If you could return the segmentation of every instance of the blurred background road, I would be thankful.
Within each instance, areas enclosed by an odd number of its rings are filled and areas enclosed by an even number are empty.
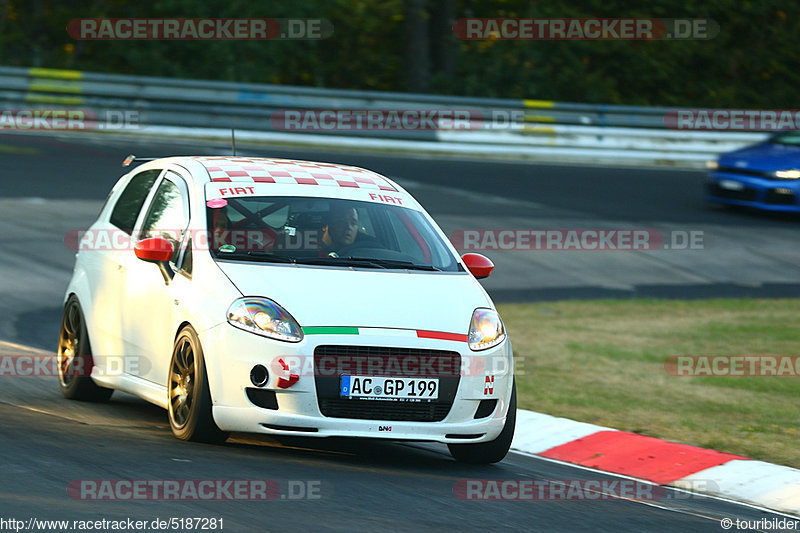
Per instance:
[[[702,248],[619,251],[500,250],[483,252],[496,263],[495,274],[482,283],[497,302],[607,297],[615,298],[660,297],[688,298],[742,296],[781,297],[800,296],[800,248],[795,243],[800,230],[800,217],[767,215],[706,206],[700,197],[705,173],[693,170],[601,167],[531,163],[508,163],[452,158],[413,158],[365,153],[332,152],[240,145],[239,154],[309,159],[361,165],[396,179],[420,200],[447,233],[471,229],[635,229],[656,230],[667,238],[675,232],[702,232]],[[217,143],[133,140],[81,133],[53,135],[1,134],[0,153],[2,176],[0,192],[0,338],[48,349],[54,349],[62,299],[75,256],[63,241],[67,231],[86,228],[92,222],[111,186],[124,172],[120,161],[129,153],[146,156],[227,154],[231,148]]]

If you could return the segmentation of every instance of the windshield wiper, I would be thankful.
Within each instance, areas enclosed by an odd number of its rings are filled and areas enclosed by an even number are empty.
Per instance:
[[[280,255],[265,251],[246,251],[242,250],[231,252],[217,252],[217,258],[222,259],[226,258],[279,263],[311,265],[352,266],[358,267],[388,269],[386,268],[431,271],[442,271],[433,265],[420,264],[407,261],[354,257],[321,257],[297,258]]]
[[[227,259],[225,258],[251,260],[266,262],[283,263],[294,263],[296,262],[294,258],[280,255],[269,252],[254,250],[247,251],[241,250],[243,251],[223,252],[217,251],[216,255],[218,259]]]
[[[412,270],[437,271],[442,271],[439,268],[432,265],[415,263],[409,261],[374,259],[373,261],[388,267],[396,268],[400,268]]]
[[[371,258],[351,257],[347,257],[345,258],[341,258],[349,261],[360,262],[367,262],[379,265],[384,268],[392,268],[416,270],[435,271],[440,271],[442,270],[432,265],[420,264],[407,261]]]
[[[372,259],[345,257],[318,257],[316,258],[300,258],[295,260],[296,264],[314,265],[352,266],[374,268],[386,268],[377,261]]]

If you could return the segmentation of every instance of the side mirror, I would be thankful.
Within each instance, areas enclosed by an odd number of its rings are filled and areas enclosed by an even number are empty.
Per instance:
[[[490,275],[494,268],[493,262],[483,255],[475,253],[466,253],[461,256],[468,270],[478,279],[486,278]]]
[[[169,263],[174,251],[173,245],[169,240],[159,237],[154,237],[138,241],[134,246],[134,252],[136,257],[146,262],[156,263],[164,279],[165,285],[168,285],[174,277],[175,273]]]
[[[170,260],[174,251],[172,243],[166,239],[159,237],[152,237],[137,242],[134,247],[134,251],[137,258],[147,262],[153,262],[158,263]]]

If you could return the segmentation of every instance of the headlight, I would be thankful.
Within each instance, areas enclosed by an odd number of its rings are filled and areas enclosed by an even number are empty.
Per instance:
[[[781,179],[800,179],[800,170],[794,169],[790,169],[788,170],[779,170],[773,173],[775,177]]]
[[[233,326],[246,331],[274,339],[290,342],[300,342],[303,338],[302,330],[297,322],[289,313],[276,303],[266,298],[245,297],[234,301],[227,311],[227,320]]]
[[[474,311],[471,322],[468,338],[469,347],[474,351],[484,350],[495,346],[501,343],[506,337],[504,326],[497,312],[493,310],[484,308],[479,308]]]
[[[712,170],[716,170],[719,166],[718,161],[714,160],[707,160],[705,163],[706,168]]]

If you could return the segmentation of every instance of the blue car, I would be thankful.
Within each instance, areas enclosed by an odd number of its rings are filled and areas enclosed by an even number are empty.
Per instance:
[[[800,212],[800,131],[778,133],[761,143],[720,155],[717,161],[711,161],[707,164],[710,169],[707,183],[706,199],[712,202],[731,205],[744,206],[771,211]]]

